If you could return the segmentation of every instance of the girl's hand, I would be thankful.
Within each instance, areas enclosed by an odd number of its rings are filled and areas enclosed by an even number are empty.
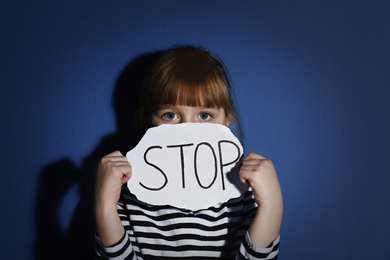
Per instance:
[[[125,231],[117,212],[116,205],[119,199],[122,185],[131,178],[132,171],[131,166],[127,159],[118,150],[102,158],[99,164],[97,172],[96,187],[95,209],[96,227],[97,234],[104,246],[111,246],[119,242],[123,238]]]
[[[280,230],[283,212],[283,203],[281,190],[274,166],[272,161],[256,153],[250,153],[237,167],[240,169],[239,173],[241,181],[251,186],[255,201],[259,206],[255,217],[249,230],[249,236],[254,244],[260,247],[267,247],[271,245],[274,240],[278,237]]]
[[[254,196],[256,202],[259,206],[266,207],[271,207],[274,205],[279,205],[282,201],[281,189],[274,166],[271,160],[266,158],[261,155],[252,152],[246,156],[242,162],[241,161],[237,167],[241,170],[239,172],[240,178],[242,182],[251,186]]]
[[[97,172],[96,189],[96,205],[116,205],[119,199],[122,185],[128,181],[131,177],[132,171],[131,166],[126,157],[122,155],[118,150],[109,154],[102,158],[99,164]]]

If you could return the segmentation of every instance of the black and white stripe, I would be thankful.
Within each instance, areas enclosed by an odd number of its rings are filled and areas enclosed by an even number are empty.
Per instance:
[[[122,241],[114,247],[106,248],[101,245],[97,248],[98,254],[106,257],[102,259],[157,259],[168,258],[203,259],[228,258],[232,259],[244,257],[254,259],[276,259],[278,251],[278,239],[271,248],[257,250],[246,235],[257,209],[253,196],[250,191],[240,197],[204,210],[192,211],[166,206],[156,206],[147,204],[140,201],[125,187],[122,191],[121,199],[117,206],[118,212],[123,225],[126,230],[126,235]]]

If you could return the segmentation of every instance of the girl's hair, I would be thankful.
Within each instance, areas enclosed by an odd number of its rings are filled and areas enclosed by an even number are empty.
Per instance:
[[[143,134],[151,125],[151,113],[160,105],[173,105],[202,106],[220,108],[224,109],[226,115],[234,125],[241,139],[242,139],[242,130],[233,98],[231,86],[227,70],[224,64],[219,58],[202,47],[186,46],[182,46],[173,48],[163,52],[150,71],[140,96],[139,105],[139,121],[140,133]]]

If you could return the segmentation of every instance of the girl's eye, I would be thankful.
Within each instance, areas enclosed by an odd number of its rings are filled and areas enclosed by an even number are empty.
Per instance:
[[[212,117],[212,115],[211,114],[206,112],[201,112],[203,113],[200,113],[198,117],[199,117],[199,119],[206,121],[211,119]]]
[[[173,120],[177,118],[178,118],[177,114],[173,112],[169,112],[165,113],[162,115],[163,119],[168,120]]]

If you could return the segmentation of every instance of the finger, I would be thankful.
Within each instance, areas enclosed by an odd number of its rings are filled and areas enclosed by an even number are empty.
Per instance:
[[[123,185],[125,183],[129,180],[130,180],[131,176],[131,172],[128,173],[124,175],[123,176],[121,180]]]
[[[103,157],[102,160],[117,161],[128,161],[126,157],[122,156],[105,156],[107,157]]]
[[[115,150],[117,151],[114,151],[106,155],[105,157],[119,156],[123,156],[123,155],[119,150]]]
[[[113,164],[109,164],[107,168],[107,169],[111,169],[112,171],[118,173],[116,174],[121,174],[126,175],[127,173],[132,171],[131,165],[128,163],[117,163]]]
[[[258,167],[257,165],[245,165],[240,168],[240,173],[245,172],[250,172],[257,171]]]
[[[241,177],[240,176],[240,181],[244,184],[250,185],[248,181],[245,179]]]
[[[264,162],[268,160],[269,159],[248,159],[244,160],[241,164],[241,166],[255,166],[260,165]]]
[[[125,183],[131,178],[132,174],[132,168],[130,164],[130,163],[125,166],[122,166],[122,177],[121,179],[123,185]]]
[[[126,157],[120,154],[121,155],[114,155],[108,154],[110,155],[105,156],[100,160],[103,161],[122,161],[124,162],[128,161]]]
[[[243,165],[256,165],[262,162],[258,161],[260,160],[266,160],[268,159],[259,154],[252,152],[251,152],[240,162],[236,165],[236,168],[240,169]]]
[[[252,152],[251,152],[240,162],[236,165],[236,168],[240,168],[243,164],[251,162],[252,164],[256,164],[256,160],[264,160],[268,159],[259,154]]]
[[[240,170],[240,179],[242,183],[249,185],[251,185],[251,183],[253,179],[253,171],[243,171],[241,172]]]
[[[131,171],[131,165],[129,161],[128,161],[126,157],[105,157],[100,161],[99,166],[99,168],[104,169],[111,171],[118,172],[124,172]]]
[[[116,160],[114,161],[121,160],[126,161],[127,159],[125,155],[124,157],[120,151],[115,151],[111,153],[101,158],[103,159],[100,160]]]
[[[109,167],[113,167],[112,168],[117,170],[118,171],[122,171],[124,172],[131,171],[131,164],[127,161],[112,161],[108,162]]]
[[[249,169],[247,168],[243,169],[241,168],[239,173],[240,177],[246,180],[247,180],[253,177],[253,173],[256,172],[256,169],[250,168]]]
[[[117,164],[111,167],[112,171],[112,172],[116,178],[120,178],[122,182],[122,184],[126,182],[131,178],[132,174],[132,169],[130,164]]]
[[[244,159],[244,160],[249,159],[247,160],[252,159],[265,159],[267,158],[263,156],[254,152],[250,152]]]

